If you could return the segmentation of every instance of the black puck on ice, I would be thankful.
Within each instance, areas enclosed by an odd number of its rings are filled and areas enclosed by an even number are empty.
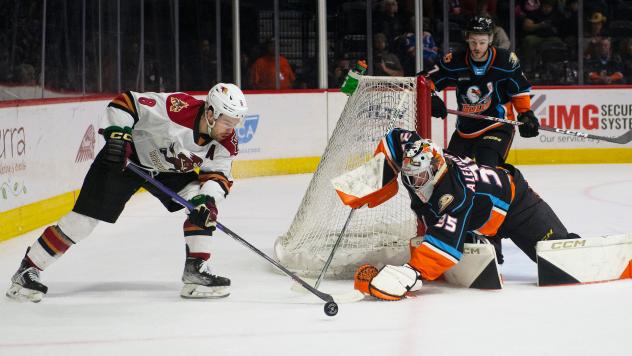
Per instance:
[[[338,305],[333,301],[329,301],[331,302],[327,302],[324,306],[324,311],[326,315],[331,316],[335,316],[338,312]]]

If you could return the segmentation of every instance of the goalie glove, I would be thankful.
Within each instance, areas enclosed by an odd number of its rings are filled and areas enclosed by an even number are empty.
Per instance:
[[[379,299],[391,301],[400,300],[405,297],[406,293],[419,290],[423,286],[420,273],[407,264],[402,266],[386,265],[379,271],[374,267],[370,265],[364,265],[358,268],[355,275],[355,282],[354,287],[362,293],[371,295]]]
[[[196,208],[194,210],[190,211],[188,216],[191,223],[203,229],[215,230],[218,211],[214,198],[203,194],[198,194],[188,201]]]

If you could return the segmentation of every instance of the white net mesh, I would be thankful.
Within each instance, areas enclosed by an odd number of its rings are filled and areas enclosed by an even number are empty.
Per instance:
[[[355,93],[349,98],[291,226],[286,234],[278,238],[275,244],[275,252],[278,259],[286,267],[302,276],[315,277],[320,273],[339,235],[351,209],[340,201],[330,180],[365,163],[371,158],[378,143],[391,128],[399,127],[415,131],[417,120],[416,78],[372,77],[362,77]],[[371,209],[364,207],[354,213],[327,273],[327,277],[350,278],[360,264],[369,263],[376,265],[404,263],[408,257],[408,240],[416,235],[416,218],[410,207],[410,201],[405,190],[401,188],[396,196],[379,206]]]

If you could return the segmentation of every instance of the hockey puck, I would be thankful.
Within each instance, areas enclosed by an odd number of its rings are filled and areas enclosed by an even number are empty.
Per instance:
[[[327,302],[324,306],[324,311],[326,315],[331,316],[335,316],[338,312],[338,305],[333,301],[329,301],[331,302]]]

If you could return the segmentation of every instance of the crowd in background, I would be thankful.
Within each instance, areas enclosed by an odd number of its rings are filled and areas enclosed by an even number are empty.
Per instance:
[[[123,16],[120,65],[115,58],[116,26],[112,13],[117,10],[108,2],[98,15],[94,7],[87,10],[88,33],[84,40],[74,24],[81,23],[81,7],[66,0],[49,0],[47,11],[46,88],[60,91],[115,92],[119,89],[166,91],[175,90],[206,90],[214,81],[233,81],[231,22],[224,23],[216,36],[216,0],[197,0],[181,3],[180,39],[179,78],[172,69],[177,63],[174,53],[173,24],[158,16],[170,16],[169,1],[144,0],[146,18],[144,41],[140,41],[137,19]],[[515,8],[509,9],[509,1],[487,0],[448,0],[448,17],[444,20],[444,0],[423,0],[423,67],[428,70],[445,54],[445,50],[458,51],[467,48],[461,34],[467,21],[472,15],[489,15],[495,22],[494,46],[516,50],[528,79],[534,84],[632,84],[632,0],[583,0],[583,18],[578,17],[578,0],[516,0]],[[331,1],[327,2],[328,54],[328,87],[339,88],[349,69],[357,59],[368,59],[367,43],[372,44],[369,75],[412,76],[416,74],[415,0],[370,0],[372,33],[367,35],[366,0]],[[271,10],[261,11],[271,7],[271,1],[241,0],[241,76],[243,89],[318,88],[317,11],[313,0],[305,11],[306,0],[282,0],[279,73],[276,69]],[[0,8],[0,37],[0,83],[4,86],[35,86],[42,80],[42,1],[24,0]],[[231,1],[218,0],[221,4],[221,19],[230,19]],[[509,12],[515,13],[515,45],[510,42]],[[140,11],[139,2],[121,2],[129,14]],[[578,41],[578,20],[583,27],[583,39],[580,47]],[[448,21],[449,43],[444,43],[444,21]],[[580,71],[578,60],[581,47],[583,66]],[[97,38],[97,15],[101,21]],[[120,66],[119,80],[116,67]]]

